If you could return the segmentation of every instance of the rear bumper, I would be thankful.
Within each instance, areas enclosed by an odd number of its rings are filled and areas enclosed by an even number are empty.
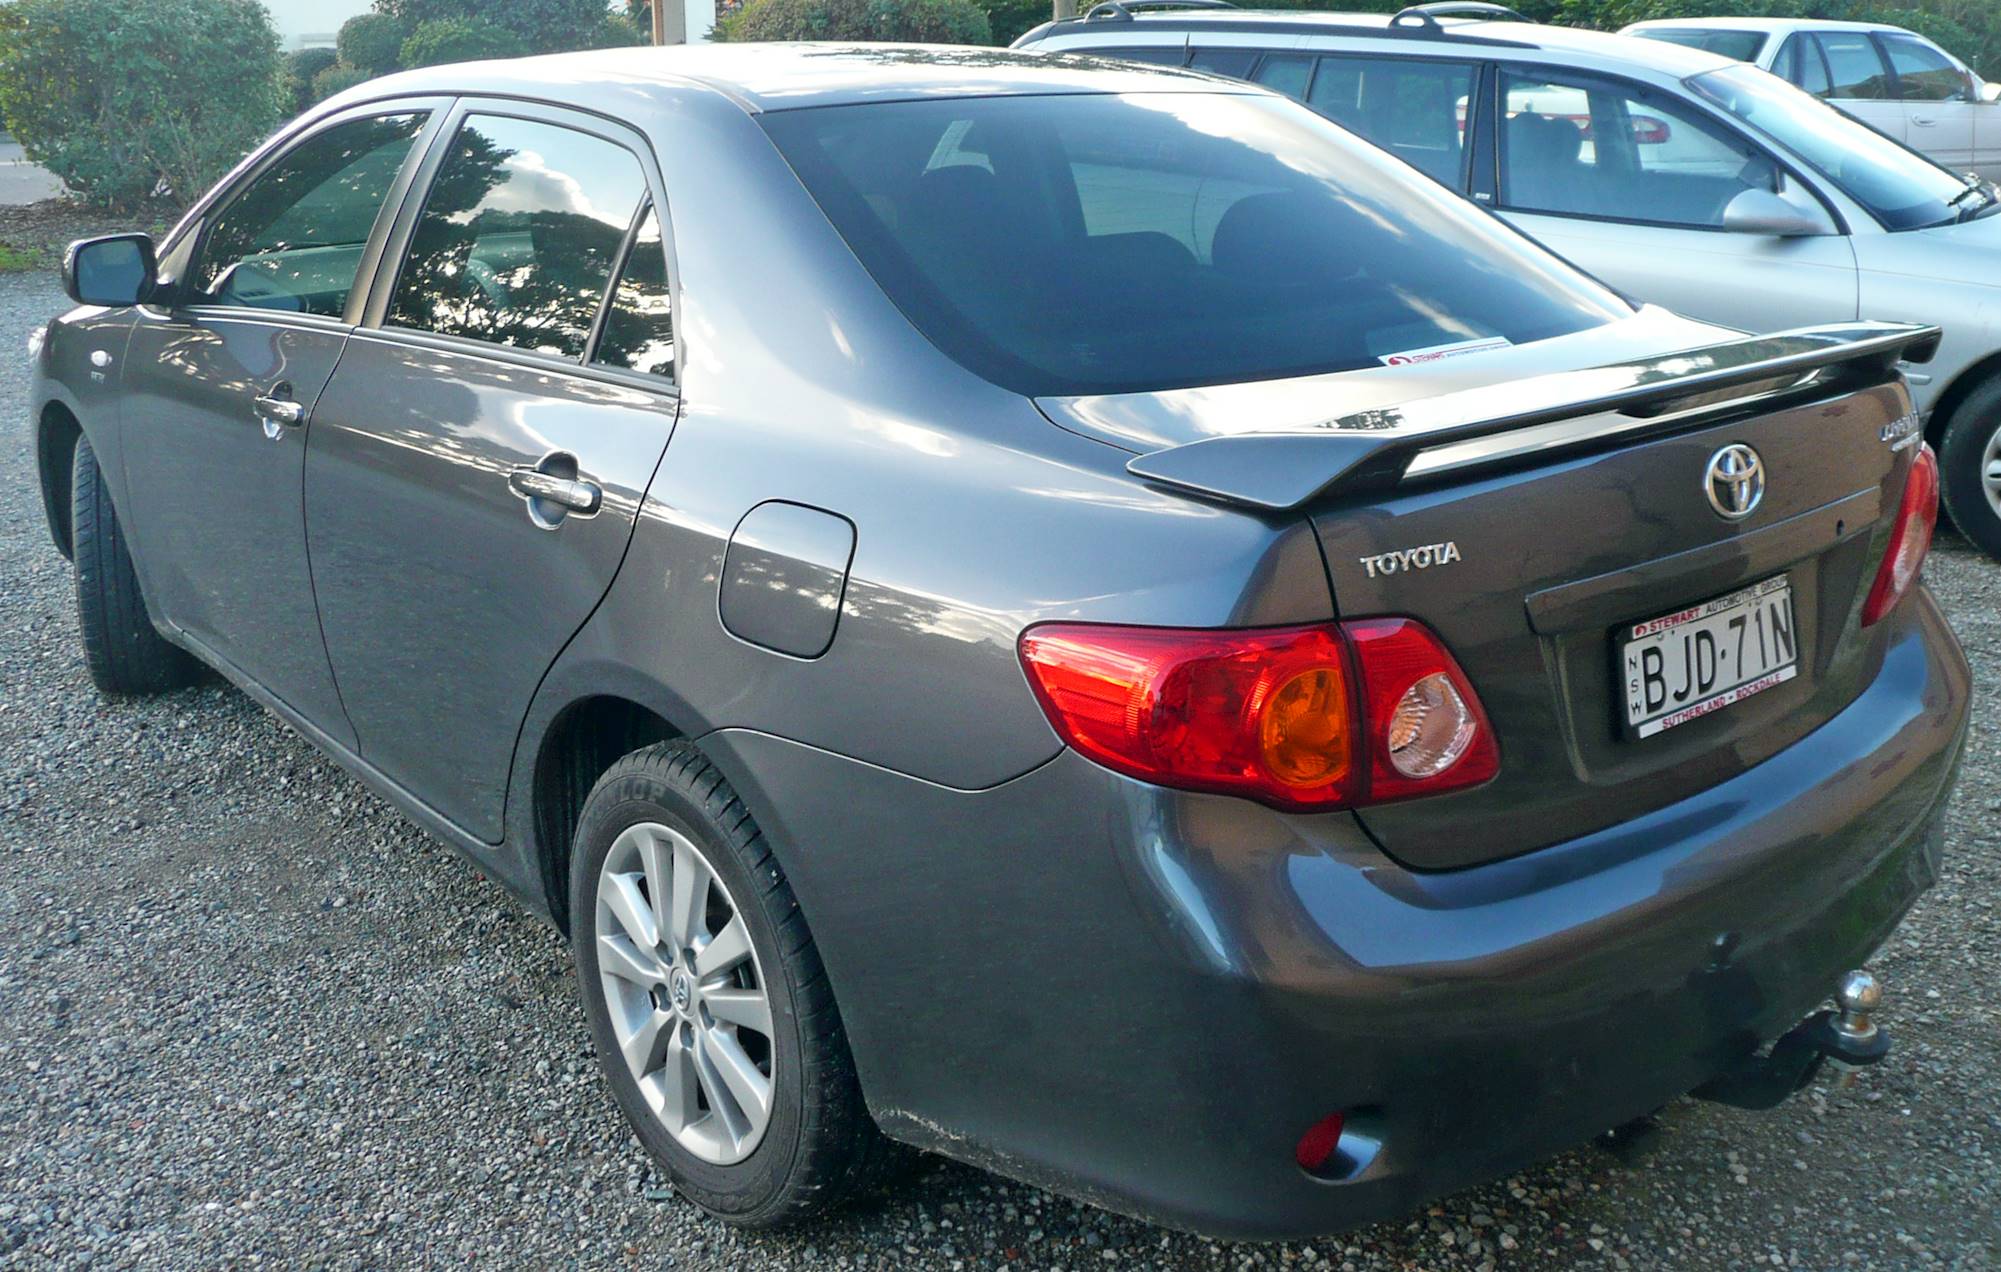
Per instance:
[[[1630,823],[1509,861],[1449,872],[1415,873],[1390,861],[1347,815],[1286,816],[1240,800],[1168,793],[1117,777],[1070,754],[987,792],[954,792],[761,735],[724,732],[707,741],[776,844],[833,976],[872,1111],[892,1135],[1132,1214],[1224,1236],[1277,1237],[1324,1232],[1408,1210],[1428,1198],[1506,1171],[1667,1103],[1792,1026],[1875,949],[1936,875],[1943,811],[1964,737],[1969,668],[1935,604],[1920,591],[1895,621],[1880,676],[1854,704],[1808,737],[1735,779]],[[1356,1110],[1381,1149],[1342,1183],[1310,1178],[1292,1162],[1299,1134],[1332,1110]]]

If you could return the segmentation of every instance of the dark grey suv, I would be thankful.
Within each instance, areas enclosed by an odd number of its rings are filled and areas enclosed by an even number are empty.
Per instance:
[[[1964,724],[1969,669],[1917,574],[1931,538],[1937,479],[1894,364],[1923,357],[1934,331],[1857,324],[1750,339],[1629,303],[1287,98],[1183,72],[993,51],[768,46],[594,54],[408,72],[343,94],[263,147],[165,238],[80,243],[65,267],[77,307],[38,337],[32,423],[55,544],[73,558],[89,669],[107,692],[162,691],[214,666],[572,935],[586,1011],[614,1098],[686,1196],[738,1223],[803,1216],[869,1179],[893,1139],[1171,1223],[1236,1235],[1323,1231],[1396,1210],[1647,1112],[1690,1088],[1742,1104],[1776,1103],[1830,1055],[1864,1064],[1888,1048],[1863,980],[1815,1011],[1931,881]]]

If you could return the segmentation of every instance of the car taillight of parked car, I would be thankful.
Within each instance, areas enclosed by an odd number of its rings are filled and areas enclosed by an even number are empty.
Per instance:
[[[1181,629],[1061,623],[1033,626],[1020,640],[1020,654],[1031,685],[1058,735],[1084,755],[1116,771],[1169,787],[1241,795],[1281,808],[1316,811],[1414,798],[1486,782],[1498,772],[1499,754],[1493,731],[1466,676],[1436,636],[1415,619],[1379,618],[1332,624],[1260,629]]]
[[[1886,551],[1864,606],[1861,623],[1864,628],[1872,625],[1894,610],[1918,577],[1934,536],[1939,502],[1939,475],[1936,458],[1929,445],[1922,445],[1911,466]]]

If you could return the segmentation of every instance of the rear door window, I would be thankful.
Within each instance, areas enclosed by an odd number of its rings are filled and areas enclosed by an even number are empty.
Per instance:
[[[1824,32],[1815,37],[1826,59],[1831,82],[1828,95],[1836,99],[1882,100],[1891,98],[1889,71],[1875,43],[1866,32]]]
[[[675,367],[675,340],[672,304],[661,228],[655,209],[649,204],[641,215],[612,293],[592,362],[601,365],[672,379]]]
[[[1501,138],[1501,202],[1508,208],[1699,228],[1720,228],[1725,206],[1746,188],[1778,189],[1779,170],[1770,159],[1744,139],[1675,104],[1612,82],[1560,76],[1532,77],[1506,72],[1503,76],[1506,106]]]
[[[236,193],[213,219],[188,278],[193,303],[341,317],[367,243],[388,192],[397,177],[427,116],[421,112],[357,119],[330,127],[298,143]]]
[[[1256,70],[1254,79],[1258,83],[1296,99],[1305,99],[1313,73],[1314,58],[1303,55],[1277,54],[1265,57]]]
[[[388,324],[578,360],[582,358],[632,220],[647,192],[643,170],[636,156],[622,145],[590,133],[537,120],[476,114],[466,118],[431,186],[389,304]]]
[[[1188,64],[1190,68],[1239,79],[1248,79],[1259,56],[1259,50],[1237,47],[1194,48]]]
[[[1313,108],[1449,186],[1460,187],[1468,106],[1473,90],[1476,69],[1469,63],[1352,57],[1322,57],[1306,100]]]

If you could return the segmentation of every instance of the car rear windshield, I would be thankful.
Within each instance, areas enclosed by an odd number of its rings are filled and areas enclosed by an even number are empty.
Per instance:
[[[1742,62],[1756,61],[1768,38],[1766,32],[1719,29],[1654,28],[1631,32],[1638,37],[1699,49]]]
[[[1686,84],[1697,94],[1780,143],[1870,211],[1885,228],[1894,231],[1924,228],[1953,222],[1985,202],[1984,198],[1968,201],[1968,181],[1796,87],[1752,67],[1733,67],[1692,77]]]
[[[1631,314],[1627,304],[1486,214],[1296,103],[1258,94],[1146,93],[968,98],[814,108],[764,114],[763,125],[854,252],[913,324],[949,355],[995,383],[1030,396],[1133,392],[1349,370],[1481,343],[1521,344],[1584,330]]]

